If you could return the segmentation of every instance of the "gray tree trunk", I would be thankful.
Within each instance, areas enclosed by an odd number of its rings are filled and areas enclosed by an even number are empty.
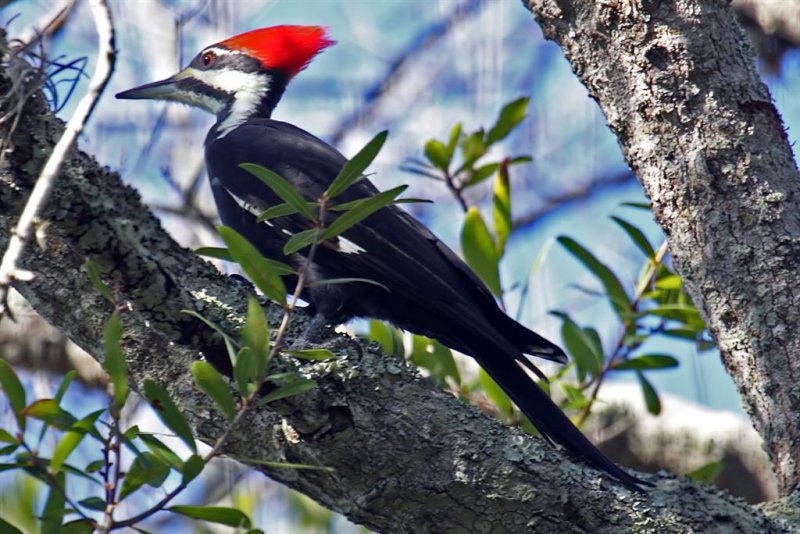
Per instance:
[[[320,384],[314,391],[253,414],[233,436],[225,451],[234,457],[325,465],[336,469],[333,473],[253,467],[377,531],[395,532],[788,532],[798,505],[789,498],[763,511],[688,480],[665,476],[649,477],[658,486],[646,495],[633,494],[591,468],[543,445],[540,441],[495,422],[444,393],[403,364],[368,346],[360,355],[345,342],[341,360],[299,367]],[[93,355],[102,356],[102,326],[112,310],[98,295],[81,267],[89,257],[102,267],[105,280],[125,307],[123,344],[135,388],[147,377],[163,384],[186,407],[205,403],[193,387],[188,367],[202,349],[215,345],[208,333],[179,310],[194,309],[230,330],[241,324],[248,288],[242,283],[222,276],[208,264],[175,244],[141,203],[137,194],[85,153],[74,152],[45,214],[49,222],[47,246],[30,250],[22,266],[38,274],[32,283],[17,286],[37,310]],[[0,162],[0,247],[4,246],[28,192],[62,127],[47,111],[40,93],[28,101],[13,134],[9,122],[0,125],[0,137],[7,140],[5,156]],[[213,440],[225,426],[216,414],[193,407],[186,414],[200,439]],[[0,72],[0,94],[5,94],[10,82],[5,71]],[[269,309],[273,321],[280,311]]]
[[[800,482],[800,260],[800,177],[780,118],[756,70],[751,47],[725,0],[699,0],[679,2],[649,2],[643,8],[638,0],[619,0],[602,2],[531,0],[527,3],[548,38],[558,42],[574,70],[603,111],[622,148],[626,160],[644,186],[659,224],[665,229],[678,272],[683,276],[688,292],[705,317],[755,427],[766,443],[783,495],[797,490]]]

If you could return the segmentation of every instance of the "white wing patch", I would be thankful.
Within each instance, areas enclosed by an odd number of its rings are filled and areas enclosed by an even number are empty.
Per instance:
[[[342,236],[338,236],[337,239],[338,251],[345,254],[357,254],[365,252],[367,251],[365,249],[352,241]],[[230,190],[226,189],[227,192],[240,208],[257,217],[262,213],[262,210],[231,192]],[[290,237],[294,235],[292,232],[282,227],[281,232]],[[269,227],[274,227],[274,224],[269,221],[264,221]]]
[[[239,207],[244,210],[257,217],[260,216],[263,210],[259,210],[256,206],[249,203],[243,199],[239,197],[229,190],[227,188],[226,191]],[[267,220],[263,222],[270,227],[274,227],[273,223]]]
[[[357,244],[352,241],[341,236],[338,236],[338,248],[339,252],[346,254],[358,254],[366,251],[361,247]]]

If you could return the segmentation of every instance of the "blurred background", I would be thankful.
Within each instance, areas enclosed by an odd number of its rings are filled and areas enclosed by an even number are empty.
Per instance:
[[[206,182],[202,143],[214,118],[200,111],[164,103],[115,101],[113,93],[173,74],[206,45],[250,29],[279,24],[326,25],[337,45],[325,51],[291,85],[273,118],[291,122],[334,144],[349,157],[382,129],[390,130],[390,138],[373,167],[371,179],[383,190],[407,182],[410,196],[434,200],[433,204],[413,204],[408,208],[457,251],[465,213],[444,183],[408,171],[426,161],[424,146],[430,138],[446,141],[454,124],[461,123],[465,133],[493,125],[504,105],[524,96],[530,97],[525,120],[485,155],[486,162],[529,154],[533,161],[510,167],[512,232],[500,268],[507,311],[544,336],[561,343],[565,321],[549,312],[559,310],[597,331],[604,354],[613,354],[620,334],[620,323],[595,276],[556,239],[568,235],[613,269],[621,283],[633,293],[647,259],[611,216],[621,217],[639,229],[656,250],[664,240],[649,211],[621,204],[647,202],[596,104],[591,100],[555,44],[545,41],[529,12],[517,0],[185,0],[112,0],[119,54],[114,75],[79,144],[136,188],[175,238],[186,247],[217,246],[215,208]],[[694,342],[659,335],[643,341],[649,353],[669,354],[679,365],[646,372],[647,381],[658,394],[660,409],[656,416],[635,373],[609,373],[584,428],[611,454],[632,467],[686,473],[708,468],[700,475],[754,502],[776,497],[769,466],[717,353],[698,332]],[[58,63],[52,105],[65,120],[85,90],[95,62],[96,35],[86,1],[21,0],[5,3],[0,20],[10,37],[28,41],[41,37],[42,51]],[[104,376],[93,361],[46,325],[20,301],[16,303],[18,322],[0,322],[0,356],[15,364],[31,395],[50,397],[64,371],[77,367],[82,381],[70,389],[64,402],[82,415],[106,403]],[[228,461],[219,461],[180,498],[185,503],[233,503],[252,515],[256,525],[271,532],[353,532],[360,529],[308,500]],[[734,6],[759,52],[759,68],[795,144],[800,126],[800,7],[790,2],[734,1]],[[0,477],[0,510],[21,527],[30,526],[43,498],[41,488],[29,478],[2,473]],[[492,179],[461,191],[465,201],[491,219]],[[477,375],[470,363],[457,359],[464,383],[456,392],[482,406],[480,386],[472,386]],[[193,532],[204,527],[162,513],[143,526],[152,532],[174,527]],[[159,424],[146,407],[132,405],[125,415],[130,422],[158,430]],[[13,419],[0,395],[0,427]],[[159,498],[156,491],[137,496],[142,504]],[[359,323],[349,326],[360,333],[377,327]]]

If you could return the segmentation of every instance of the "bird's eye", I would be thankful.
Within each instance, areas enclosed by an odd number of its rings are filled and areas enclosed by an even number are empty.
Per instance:
[[[202,61],[204,66],[208,66],[215,58],[216,57],[214,53],[210,52],[207,52],[202,55]]]

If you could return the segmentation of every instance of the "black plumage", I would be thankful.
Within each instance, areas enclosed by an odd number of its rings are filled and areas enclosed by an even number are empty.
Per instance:
[[[412,332],[435,338],[452,348],[473,356],[547,439],[556,442],[637,490],[641,481],[625,472],[594,446],[520,367],[533,368],[525,353],[563,363],[567,361],[562,349],[508,317],[498,306],[492,294],[463,261],[423,225],[397,206],[383,208],[343,234],[347,245],[336,238],[318,249],[309,272],[312,281],[350,277],[367,278],[381,285],[359,283],[313,286],[307,293],[316,310],[334,325],[356,316],[383,319]],[[271,219],[271,225],[256,222],[256,215],[283,201],[266,185],[239,164],[256,163],[284,177],[310,201],[319,198],[347,160],[329,144],[290,124],[265,118],[251,118],[220,138],[212,128],[206,143],[206,157],[210,180],[223,222],[249,238],[266,256],[282,260],[282,247],[290,235],[309,228],[310,222],[297,215]],[[342,196],[341,203],[375,194],[376,188],[364,177]],[[307,248],[288,259],[299,269],[303,267]]]

